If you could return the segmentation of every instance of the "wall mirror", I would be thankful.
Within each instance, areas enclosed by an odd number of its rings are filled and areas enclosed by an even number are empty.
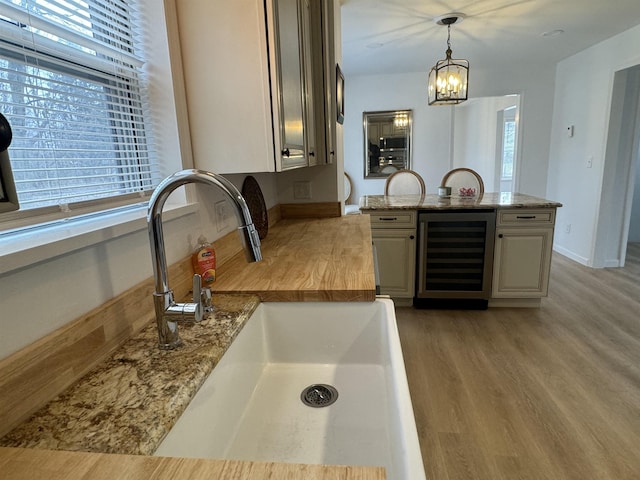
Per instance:
[[[412,110],[396,110],[389,111],[363,112],[364,140],[364,178],[384,178],[398,170],[411,168],[411,152]]]

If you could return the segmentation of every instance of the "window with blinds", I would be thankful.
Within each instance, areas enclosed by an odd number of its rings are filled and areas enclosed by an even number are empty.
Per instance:
[[[8,149],[22,215],[52,209],[68,211],[90,203],[140,196],[154,188],[160,180],[154,161],[152,136],[145,120],[147,109],[145,80],[143,67],[144,53],[139,51],[141,26],[135,0],[0,0],[0,109],[11,125],[14,139]]]

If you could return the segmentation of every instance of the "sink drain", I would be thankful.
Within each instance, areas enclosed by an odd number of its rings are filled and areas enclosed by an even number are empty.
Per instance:
[[[316,408],[325,407],[334,403],[338,397],[338,391],[332,386],[324,384],[314,384],[304,389],[301,394],[301,400],[305,405]]]

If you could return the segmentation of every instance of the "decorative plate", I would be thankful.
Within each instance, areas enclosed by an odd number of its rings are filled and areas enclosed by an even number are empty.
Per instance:
[[[260,239],[264,239],[267,235],[268,231],[268,219],[267,210],[263,195],[259,185],[255,178],[252,176],[247,176],[244,180],[241,193],[245,199],[255,227],[258,233]]]

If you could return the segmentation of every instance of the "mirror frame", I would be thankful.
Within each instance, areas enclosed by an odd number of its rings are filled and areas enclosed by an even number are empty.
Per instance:
[[[411,156],[412,130],[412,109],[376,111],[363,112],[364,162],[364,179],[375,179],[386,178],[399,168],[393,168],[393,162],[394,158],[390,158],[389,161],[385,167],[389,167],[386,172],[378,171],[373,171],[376,167],[378,168],[383,166],[370,154],[369,129],[370,124],[377,123],[383,123],[379,121],[375,122],[372,120],[388,118],[391,123],[397,116],[406,116],[407,120],[404,136],[404,147],[400,148],[389,148],[389,153],[401,153],[404,157],[402,164],[398,164],[400,168],[411,169],[412,160]],[[402,137],[401,135],[393,135],[394,140]],[[380,144],[375,146],[380,148]],[[372,165],[373,161],[377,165]]]

